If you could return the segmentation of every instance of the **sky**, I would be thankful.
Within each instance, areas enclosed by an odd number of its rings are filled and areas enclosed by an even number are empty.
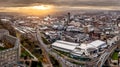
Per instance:
[[[30,13],[34,13],[32,14],[37,13],[35,14],[43,12],[43,14],[45,13],[57,11],[71,10],[75,10],[79,9],[83,10],[81,9],[88,10],[86,9],[95,10],[120,10],[120,0],[0,0],[0,12],[19,12]]]

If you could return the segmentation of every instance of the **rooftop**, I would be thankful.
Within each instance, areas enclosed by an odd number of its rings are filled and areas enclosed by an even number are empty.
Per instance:
[[[51,45],[54,46],[58,47],[69,50],[73,50],[77,47],[76,46],[80,45],[78,43],[74,43],[63,41],[58,40],[58,41],[55,42]]]
[[[105,44],[105,42],[100,40],[96,40],[90,43],[90,45],[92,45],[96,47],[96,48],[100,46],[102,45],[100,44]]]

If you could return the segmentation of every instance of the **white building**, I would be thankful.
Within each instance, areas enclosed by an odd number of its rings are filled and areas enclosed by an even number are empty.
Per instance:
[[[68,26],[66,30],[67,31],[79,32],[83,30],[83,28],[81,28],[73,26]]]
[[[70,52],[74,50],[76,47],[76,46],[80,45],[77,43],[73,43],[64,41],[58,40],[52,44],[52,48],[54,48],[54,49],[66,52]]]
[[[107,47],[106,42],[100,40],[96,40],[92,42],[87,44],[84,43],[79,46],[77,46],[77,47],[72,53],[73,55],[80,56],[85,55],[83,56],[88,56],[97,57],[97,53],[99,52],[99,49],[105,49],[103,48]]]
[[[90,25],[85,25],[87,26],[84,26],[85,31],[89,32],[94,31],[94,26]]]
[[[52,28],[55,29],[61,30],[64,29],[64,25],[60,24],[58,25],[53,25]]]
[[[91,46],[92,44],[95,48],[99,49],[97,48],[103,48],[107,47],[106,42],[100,40],[96,40],[90,43]]]
[[[99,52],[101,52],[98,50],[103,49],[107,47],[106,42],[100,40],[96,40],[90,43],[86,44],[84,43],[80,45],[78,43],[74,43],[63,41],[57,40],[59,41],[57,41],[52,44],[52,48],[54,48],[54,49],[62,51],[71,53],[71,55],[78,56],[88,56],[94,58],[92,57],[97,57]]]
[[[107,43],[110,47],[111,46],[117,42],[118,40],[119,42],[119,36],[115,35],[117,36],[115,36],[112,38],[107,39]]]

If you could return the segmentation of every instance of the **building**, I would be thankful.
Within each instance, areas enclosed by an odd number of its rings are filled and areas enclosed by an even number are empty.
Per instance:
[[[0,41],[5,45],[6,42],[8,42],[8,45],[13,47],[9,47],[8,49],[8,47],[3,50],[0,50],[0,67],[14,67],[15,64],[16,66],[19,61],[20,49],[20,44],[18,39],[17,38],[10,35],[9,36],[9,32],[8,31],[4,29],[0,29]]]
[[[70,52],[74,50],[76,47],[76,46],[80,45],[77,43],[73,43],[64,41],[58,40],[52,44],[52,48],[54,48],[54,49],[66,52]]]
[[[96,40],[90,43],[83,43],[79,45],[79,43],[74,43],[63,41],[57,40],[59,41],[57,41],[52,44],[52,48],[57,50],[70,53],[72,56],[80,56],[78,57],[83,56],[83,57],[86,56],[89,58],[93,58],[98,56],[99,52],[103,51],[107,46],[106,42],[100,40]]]
[[[101,52],[101,50],[107,47],[106,42],[100,40],[96,40],[90,43],[83,43],[79,46],[75,47],[77,48],[72,52],[73,55],[80,56],[88,56],[92,58],[95,57],[97,57],[99,52]]]
[[[85,26],[84,27],[84,32],[87,33],[94,31],[94,27],[91,25],[87,25]]]
[[[66,31],[73,32],[82,32],[83,28],[81,28],[73,26],[68,26],[66,29]]]
[[[67,26],[69,22],[70,24],[70,13],[68,13],[68,17]]]

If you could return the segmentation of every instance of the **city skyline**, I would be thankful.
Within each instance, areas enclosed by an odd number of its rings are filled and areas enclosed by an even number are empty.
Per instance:
[[[1,1],[0,2],[0,55],[0,67],[2,66],[11,67],[17,66],[24,67],[120,67],[120,16],[119,5],[120,1],[116,0],[112,1],[113,0],[97,0],[99,1],[93,0],[74,0],[76,1],[70,0],[59,0],[55,1],[51,0],[47,0],[43,1],[39,0],[32,1],[34,0],[21,0],[23,1],[17,0],[5,0],[5,2]]]

